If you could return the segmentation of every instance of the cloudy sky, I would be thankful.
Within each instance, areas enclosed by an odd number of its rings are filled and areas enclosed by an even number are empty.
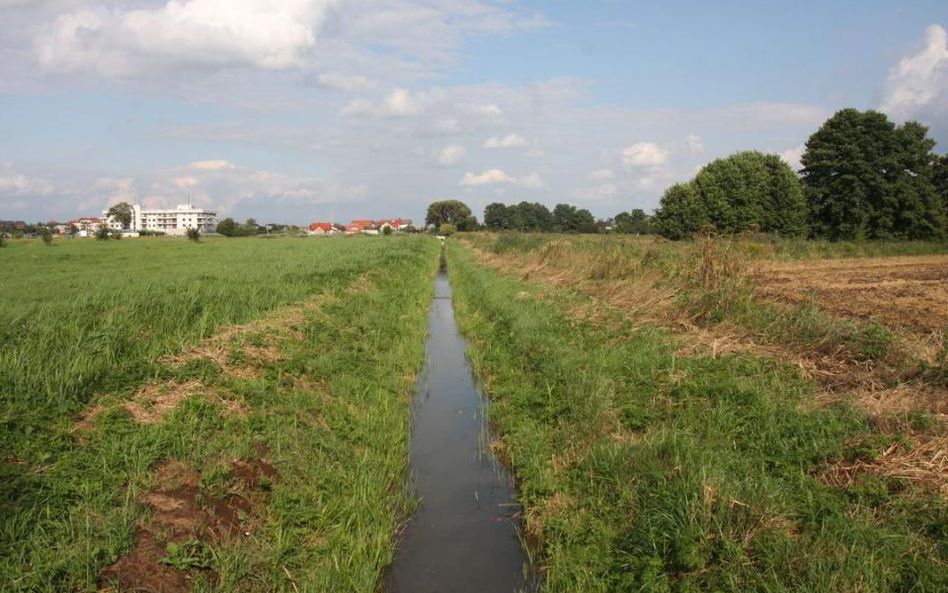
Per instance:
[[[839,107],[882,109],[898,122],[912,117],[930,126],[940,152],[948,152],[948,7],[946,1],[642,2],[615,0],[0,0],[0,219],[59,220],[95,213],[120,200],[167,207],[187,200],[218,209],[221,215],[280,222],[403,216],[421,221],[429,201],[452,197],[466,201],[479,217],[488,202],[577,203],[602,218],[630,208],[654,208],[667,185],[690,178],[702,164],[740,149],[777,152],[796,166],[805,138]]]

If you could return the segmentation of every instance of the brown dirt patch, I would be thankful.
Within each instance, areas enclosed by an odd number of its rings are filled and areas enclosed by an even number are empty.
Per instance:
[[[125,406],[135,421],[141,424],[153,424],[158,422],[171,412],[180,401],[196,393],[203,387],[199,380],[182,383],[170,382],[148,384],[135,393],[130,401],[126,402]]]
[[[764,264],[756,278],[758,293],[768,299],[791,304],[814,302],[823,310],[842,317],[864,321],[875,321],[893,329],[925,335],[944,331],[948,326],[948,255],[928,255],[924,256],[813,260]]]
[[[160,486],[139,496],[138,501],[146,506],[149,512],[139,525],[130,551],[101,573],[102,585],[116,585],[122,590],[171,593],[188,591],[201,573],[213,581],[214,571],[194,568],[179,570],[161,562],[167,555],[167,544],[197,541],[213,544],[230,539],[249,536],[255,528],[255,522],[269,495],[267,485],[279,479],[275,467],[261,459],[232,461],[228,466],[227,472],[212,484],[202,484],[202,474],[183,462],[174,461],[164,464],[153,473],[153,481]]]

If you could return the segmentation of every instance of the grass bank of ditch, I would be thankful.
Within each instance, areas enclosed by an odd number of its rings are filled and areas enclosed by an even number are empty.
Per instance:
[[[372,239],[186,241],[59,242],[52,248],[23,243],[11,245],[0,262],[4,298],[0,319],[0,591],[133,591],[375,591],[382,568],[391,562],[393,534],[412,504],[404,487],[408,458],[408,405],[423,358],[427,316],[438,252],[436,240],[383,237]]]
[[[948,590],[948,506],[938,492],[907,479],[864,472],[842,485],[826,476],[835,466],[870,458],[899,442],[900,436],[860,409],[843,403],[809,404],[819,385],[804,378],[794,364],[744,350],[721,355],[680,347],[688,337],[603,305],[571,283],[532,282],[481,265],[467,245],[450,241],[449,264],[459,324],[471,343],[470,356],[491,398],[491,418],[496,427],[496,450],[508,460],[521,485],[526,531],[538,548],[537,560],[547,591],[599,591],[688,592],[694,591],[931,592]],[[929,428],[923,415],[902,418],[904,431]]]

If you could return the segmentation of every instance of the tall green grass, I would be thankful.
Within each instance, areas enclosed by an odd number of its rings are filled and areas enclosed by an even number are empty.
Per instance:
[[[504,452],[520,482],[527,530],[537,541],[546,591],[696,592],[701,591],[801,591],[931,592],[948,590],[948,507],[942,499],[905,481],[864,474],[842,489],[820,479],[832,464],[874,457],[897,437],[877,434],[870,419],[847,407],[815,408],[803,405],[814,389],[791,365],[746,354],[719,356],[676,356],[677,339],[658,328],[634,326],[620,313],[602,309],[599,323],[574,318],[569,312],[590,301],[582,292],[521,281],[478,265],[465,245],[451,243],[448,257],[460,326],[471,342],[471,357],[492,398],[491,412]]]
[[[212,568],[217,576],[197,586],[223,591],[375,591],[381,569],[390,562],[394,531],[411,503],[403,487],[408,457],[408,403],[414,376],[422,363],[427,316],[438,249],[434,240],[389,237],[376,240],[183,241],[61,242],[52,249],[14,242],[0,261],[3,289],[0,401],[3,419],[0,464],[0,591],[98,591],[101,570],[130,549],[137,524],[148,524],[148,508],[139,502],[142,491],[158,487],[152,474],[159,465],[176,459],[211,474],[233,459],[265,457],[280,472],[266,506],[253,521],[252,535],[212,544]],[[232,324],[248,322],[284,305],[316,297],[326,296],[293,330],[305,338],[278,340],[280,359],[251,376],[232,376],[208,358],[177,367],[158,360]],[[183,400],[164,422],[137,425],[122,404],[139,385],[147,381],[201,381],[202,392]],[[72,425],[92,402],[101,409],[90,428],[77,434]],[[245,410],[237,415],[206,394],[221,393]],[[242,340],[267,342],[267,335],[247,335]]]

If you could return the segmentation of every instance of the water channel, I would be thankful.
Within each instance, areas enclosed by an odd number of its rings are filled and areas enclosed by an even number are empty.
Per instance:
[[[477,384],[466,356],[466,342],[460,334],[455,320],[448,277],[443,268],[435,280],[435,295],[430,315],[425,370],[412,404],[413,422],[410,457],[416,494],[422,499],[420,505],[399,541],[394,562],[385,577],[385,592],[390,593],[512,593],[527,588],[524,576],[526,559],[518,537],[519,511],[514,484],[508,471],[490,452],[487,419],[487,401]]]

